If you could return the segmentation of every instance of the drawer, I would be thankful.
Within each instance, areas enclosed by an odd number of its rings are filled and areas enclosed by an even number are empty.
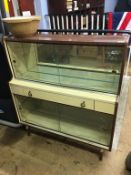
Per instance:
[[[115,103],[111,103],[98,101],[95,101],[95,109],[96,111],[110,114],[114,114],[115,112]]]
[[[55,92],[50,92],[43,90],[44,91],[40,90],[39,90],[27,87],[17,86],[19,85],[14,85],[10,84],[11,92],[14,94],[25,96],[31,97],[34,98],[41,99],[54,102],[63,104],[73,106],[87,109],[94,110],[94,101],[93,99],[83,98],[78,97],[65,94],[64,96],[64,94],[60,94]]]
[[[56,86],[45,85],[36,83],[20,81],[21,80],[14,80],[9,83],[10,84],[10,88],[13,94],[15,94],[30,97],[38,99],[41,99],[54,102],[71,106],[93,110],[100,112],[114,115],[115,111],[116,102],[117,100],[117,96],[108,95],[108,94],[89,92],[91,91],[83,91],[64,88],[60,88]]]

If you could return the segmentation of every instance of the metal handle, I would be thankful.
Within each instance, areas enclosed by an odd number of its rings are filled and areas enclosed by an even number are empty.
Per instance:
[[[30,90],[28,93],[29,98],[30,97],[32,97],[32,94]]]
[[[86,106],[86,105],[85,101],[84,101],[80,104],[81,108],[85,108]]]
[[[13,60],[14,65],[16,62],[16,60]]]

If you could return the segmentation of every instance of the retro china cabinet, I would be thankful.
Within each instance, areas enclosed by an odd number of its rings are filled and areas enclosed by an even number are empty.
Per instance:
[[[67,137],[90,145],[105,150],[111,150],[118,137],[119,127],[122,119],[125,97],[124,90],[126,85],[125,76],[127,65],[129,36],[115,36],[109,35],[105,36],[59,35],[38,35],[23,39],[10,37],[5,37],[4,41],[9,63],[13,74],[13,78],[10,82],[10,87],[20,123],[24,124],[26,126],[34,127],[46,131]]]

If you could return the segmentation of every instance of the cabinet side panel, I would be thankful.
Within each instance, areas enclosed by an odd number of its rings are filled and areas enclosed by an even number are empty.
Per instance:
[[[126,105],[127,104],[128,90],[129,86],[130,78],[129,76],[124,76],[123,79],[122,87],[120,96],[119,101],[117,114],[116,119],[116,121],[114,135],[113,143],[112,147],[115,151],[117,149],[119,141],[121,129],[124,116]]]

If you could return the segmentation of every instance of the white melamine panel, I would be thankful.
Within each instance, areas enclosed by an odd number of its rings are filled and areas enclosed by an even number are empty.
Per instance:
[[[41,84],[23,81],[17,80],[12,80],[10,83],[10,87],[13,94],[15,94],[32,97],[34,98],[46,100],[58,103],[65,104],[71,106],[83,108],[93,110],[110,114],[114,114],[114,111],[117,98],[116,96],[107,94],[99,93],[95,93],[90,91],[72,90],[74,89],[64,88],[65,87],[61,88],[56,86],[41,85]]]
[[[110,114],[114,114],[115,112],[115,104],[108,103],[99,101],[95,101],[95,110],[101,112],[107,113]]]
[[[68,105],[72,106],[85,108],[87,109],[94,110],[94,100],[86,98],[80,97],[72,96],[65,94],[61,95],[63,94],[56,93],[54,92],[50,92],[34,89],[32,88],[13,85],[10,84],[10,86],[12,93],[24,96],[29,96],[34,98],[46,100],[55,102]]]

